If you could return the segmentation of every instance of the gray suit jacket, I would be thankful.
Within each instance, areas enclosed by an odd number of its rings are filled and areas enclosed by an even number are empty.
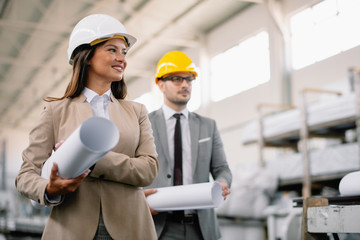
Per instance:
[[[215,181],[226,182],[230,187],[232,179],[232,175],[227,163],[221,139],[215,121],[190,112],[189,115],[189,122],[191,138],[191,148],[193,176],[193,183],[209,182],[210,172]],[[171,164],[167,139],[166,125],[162,109],[160,109],[149,114],[149,118],[152,125],[156,148],[158,154],[159,168],[159,174],[153,183],[145,188],[155,188],[173,186],[173,164]],[[197,210],[202,234],[205,240],[219,239],[221,237],[215,213],[213,209],[208,210]],[[167,213],[161,213],[153,216],[158,237],[160,235],[164,227]]]

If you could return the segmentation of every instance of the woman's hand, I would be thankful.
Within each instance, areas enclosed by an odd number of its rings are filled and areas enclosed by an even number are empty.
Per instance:
[[[46,187],[46,194],[47,194],[49,198],[53,198],[57,196],[63,195],[69,193],[74,192],[83,180],[90,172],[89,168],[82,174],[79,176],[73,179],[65,179],[59,176],[58,173],[58,167],[57,163],[54,162],[51,172],[49,182]]]
[[[64,142],[64,140],[60,140],[59,142],[55,144],[54,151],[56,151]]]
[[[89,168],[82,174],[76,178],[72,179],[65,179],[59,176],[58,173],[58,166],[56,162],[54,162],[51,171],[49,182],[46,187],[46,193],[49,198],[53,198],[62,195],[75,191],[82,181],[90,172]],[[63,144],[64,140],[62,140],[55,144],[55,151]]]
[[[157,189],[146,189],[148,190],[143,190],[143,191],[145,195],[145,197],[146,197],[157,192]],[[151,208],[149,204],[148,203],[149,209],[152,215],[157,215],[158,213],[158,212]]]

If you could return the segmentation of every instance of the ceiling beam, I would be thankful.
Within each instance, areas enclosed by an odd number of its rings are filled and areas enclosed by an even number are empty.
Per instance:
[[[181,47],[194,48],[199,47],[199,43],[198,41],[190,40],[176,38],[169,38],[157,37],[156,40],[157,43],[165,44],[170,45]]]
[[[264,0],[239,0],[243,2],[257,3],[263,3],[266,1]]]
[[[174,17],[171,21],[158,31],[153,34],[145,39],[143,39],[143,44],[138,47],[132,51],[133,53],[139,51],[141,48],[146,46],[149,42],[155,38],[158,39],[160,39],[161,34],[166,30],[175,25],[178,21],[180,19],[184,16],[188,14],[203,2],[206,0],[199,0],[184,11],[180,14],[179,15]]]
[[[12,29],[17,28],[22,32],[32,32],[36,30],[46,31],[52,33],[60,34],[67,33],[71,32],[72,28],[70,26],[58,24],[56,25],[52,24],[48,24],[40,22],[33,22],[14,20],[6,20],[2,19],[4,20],[0,20],[0,27],[5,27],[10,28]]]
[[[19,58],[5,57],[1,56],[0,59],[0,64],[4,64],[4,65],[8,64],[13,65],[23,65],[34,67],[43,67],[43,62],[41,61],[40,63],[39,61],[37,62],[32,59],[31,61]]]
[[[4,0],[2,3],[0,11],[0,18],[4,18],[3,17],[6,11],[10,0]]]

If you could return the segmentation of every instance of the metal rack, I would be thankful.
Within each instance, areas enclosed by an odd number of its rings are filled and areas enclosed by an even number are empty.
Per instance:
[[[301,193],[304,198],[312,196],[312,183],[314,182],[339,181],[347,172],[317,176],[311,176],[310,172],[309,145],[310,138],[335,138],[344,140],[346,131],[350,129],[356,129],[357,136],[360,136],[360,70],[356,68],[349,68],[349,78],[352,90],[356,93],[356,115],[309,126],[308,123],[308,98],[309,94],[330,94],[341,95],[341,92],[310,88],[303,89],[300,93],[302,102],[300,107],[301,113],[301,123],[300,128],[295,130],[269,137],[264,137],[264,129],[263,122],[266,115],[264,109],[288,110],[296,108],[294,106],[286,105],[264,104],[258,104],[257,109],[258,135],[257,140],[245,142],[244,145],[256,143],[259,150],[259,163],[262,168],[264,165],[264,149],[270,147],[291,148],[296,152],[300,152],[302,156],[302,160],[304,168],[304,176],[300,179],[293,179],[289,181],[283,180],[279,182],[280,188],[282,187],[291,190],[291,186],[302,184]],[[359,147],[360,150],[360,141],[358,141]]]
[[[301,150],[303,162],[304,170],[303,182],[302,195],[305,199],[311,196],[311,180],[310,169],[309,150],[309,146],[308,141],[311,136],[311,132],[307,124],[308,120],[308,116],[307,105],[308,105],[307,98],[307,94],[311,92],[314,93],[323,93],[341,95],[341,93],[333,91],[322,90],[318,89],[310,89],[309,88],[301,90],[302,101],[301,110],[301,114],[302,120],[301,118],[300,136]],[[319,128],[323,128],[323,126],[319,126]]]
[[[350,129],[355,129],[357,138],[358,149],[360,155],[360,69],[356,68],[348,69],[350,83],[352,90],[355,94],[355,115],[348,117],[315,125],[308,126],[308,94],[330,94],[341,95],[340,92],[308,88],[301,91],[301,128],[271,137],[264,137],[264,127],[263,122],[265,115],[263,113],[263,108],[290,109],[294,108],[293,106],[281,105],[266,105],[262,104],[257,107],[258,117],[258,141],[248,142],[245,144],[257,143],[259,150],[259,158],[260,166],[264,167],[264,154],[263,152],[266,147],[284,147],[291,148],[301,153],[304,172],[302,179],[297,179],[302,185],[301,193],[302,192],[301,204],[298,202],[296,207],[303,207],[302,220],[301,240],[325,239],[328,233],[332,233],[335,240],[338,239],[337,233],[360,233],[360,225],[356,219],[360,213],[360,196],[352,198],[345,198],[341,197],[329,199],[312,197],[312,191],[313,183],[320,179],[324,182],[334,179],[340,180],[346,173],[316,177],[311,176],[309,152],[310,152],[309,141],[313,137],[328,138],[339,138],[344,140],[346,131]]]
[[[331,233],[335,239],[339,239],[338,233],[345,233],[349,234],[356,233],[356,234],[360,233],[360,225],[358,221],[358,217],[360,213],[360,196],[352,196],[348,197],[338,197],[324,198],[314,197],[303,199],[294,199],[294,208],[303,207],[301,238],[303,240],[308,240],[327,239],[327,234]]]
[[[272,144],[270,140],[264,138],[263,131],[263,123],[264,111],[263,113],[264,108],[270,108],[275,109],[286,110],[295,108],[294,106],[288,105],[265,104],[264,104],[259,104],[257,107],[257,111],[258,119],[257,117],[258,125],[258,138],[257,142],[259,150],[259,162],[261,167],[264,167],[264,156],[263,151],[265,147],[279,147],[279,145],[277,144]],[[290,146],[294,147],[293,145]]]

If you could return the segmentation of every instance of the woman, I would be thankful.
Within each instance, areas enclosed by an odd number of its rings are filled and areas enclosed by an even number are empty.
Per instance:
[[[41,204],[53,206],[51,213],[43,233],[42,239],[156,239],[155,228],[141,187],[149,185],[156,178],[158,170],[158,162],[151,128],[145,107],[140,104],[124,100],[127,92],[123,76],[127,63],[125,57],[128,49],[135,43],[136,39],[127,33],[123,25],[116,19],[110,16],[101,14],[95,14],[82,19],[75,27],[70,37],[68,53],[69,62],[73,65],[73,75],[62,98],[47,98],[40,122],[30,133],[30,142],[28,148],[23,151],[23,163],[16,179],[16,186],[19,192]],[[57,164],[53,166],[49,181],[40,177],[41,167],[61,141],[65,139],[85,120],[95,115],[108,118],[116,124],[120,132],[120,140],[116,147],[104,157],[97,162],[94,166],[75,179],[64,179],[57,175]]]

